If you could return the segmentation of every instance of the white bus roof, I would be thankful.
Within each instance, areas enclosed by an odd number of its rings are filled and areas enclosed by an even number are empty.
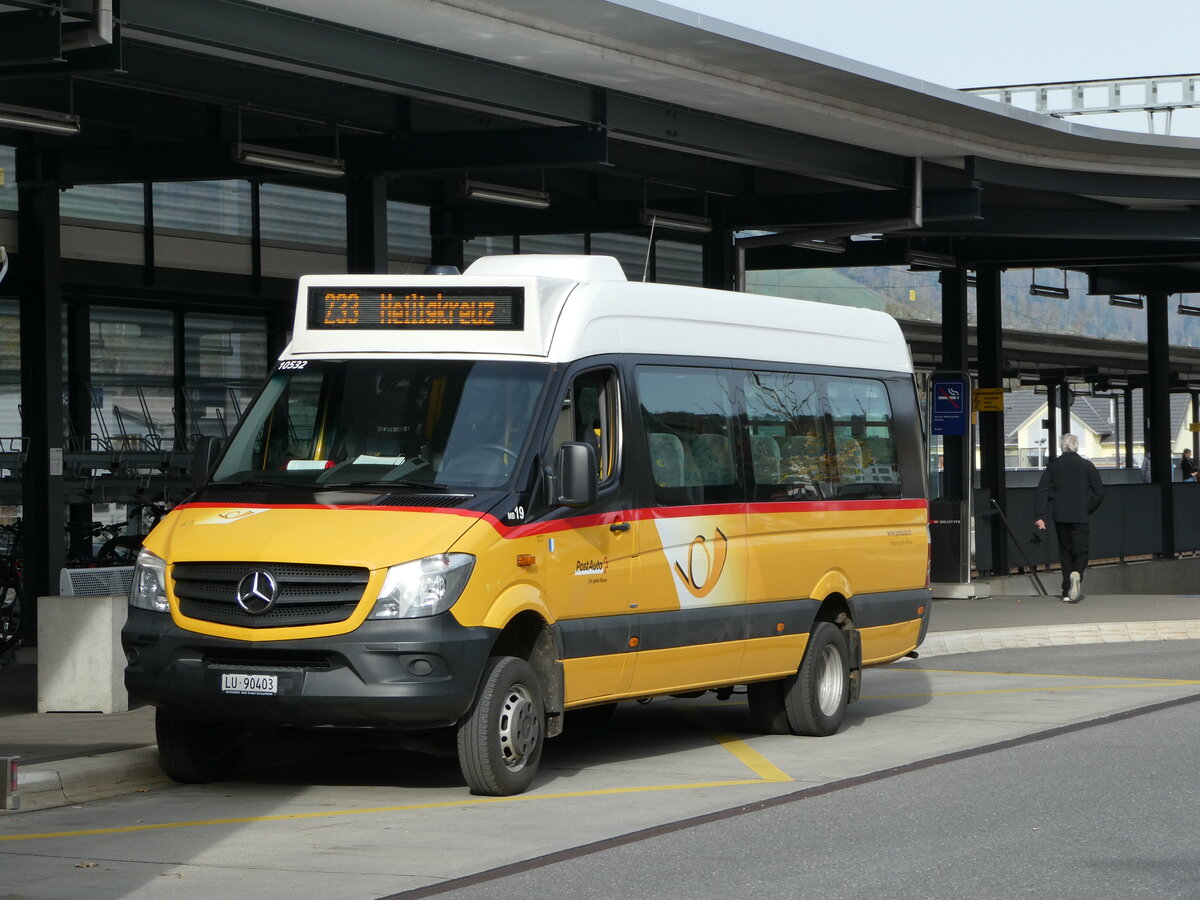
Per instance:
[[[559,362],[612,353],[710,357],[912,372],[911,356],[897,322],[885,313],[807,301],[684,286],[628,282],[617,260],[606,256],[518,255],[480,258],[461,275],[313,275],[300,278],[293,338],[282,359],[457,356],[489,358],[522,357]],[[486,318],[508,315],[509,303],[516,311],[511,321]]]

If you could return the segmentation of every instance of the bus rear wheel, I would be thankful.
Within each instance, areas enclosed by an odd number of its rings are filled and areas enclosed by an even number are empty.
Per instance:
[[[545,713],[542,689],[533,668],[524,660],[514,657],[494,657],[489,660],[478,695],[469,714],[459,725],[457,735],[458,758],[463,775],[473,794],[505,796],[521,793],[528,788],[538,769],[545,738]]]
[[[850,684],[849,650],[843,630],[829,622],[816,623],[810,637],[798,672],[783,681],[783,701],[791,731],[797,735],[827,736],[836,733],[842,724],[849,700]]]
[[[241,756],[241,730],[233,726],[182,719],[158,709],[155,724],[160,766],[169,777],[180,783],[205,783],[223,780],[232,774]]]

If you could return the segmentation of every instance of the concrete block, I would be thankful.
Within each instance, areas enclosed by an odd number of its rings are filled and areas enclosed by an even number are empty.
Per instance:
[[[38,713],[67,712],[91,712],[112,713],[128,711],[128,699],[123,680],[125,660],[120,641],[120,632],[126,619],[128,598],[123,595],[103,596],[46,596],[38,599]]]

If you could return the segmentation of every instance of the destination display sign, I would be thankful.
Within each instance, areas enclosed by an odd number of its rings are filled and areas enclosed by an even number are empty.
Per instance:
[[[522,287],[483,288],[460,286],[372,288],[331,286],[309,288],[308,326],[314,329],[384,329],[515,331],[522,330],[524,322],[524,292]]]

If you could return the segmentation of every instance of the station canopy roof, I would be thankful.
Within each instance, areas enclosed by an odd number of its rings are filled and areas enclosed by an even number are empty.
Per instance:
[[[42,175],[62,185],[240,178],[344,189],[356,179],[384,175],[388,197],[433,206],[436,237],[597,232],[646,232],[650,218],[683,240],[759,231],[742,245],[749,269],[910,264],[919,267],[1059,267],[1087,272],[1093,294],[1200,292],[1200,140],[1119,132],[1047,116],[888,71],[651,0],[270,0],[0,0],[0,144],[34,144],[46,152]],[[79,134],[31,130],[32,110],[66,113]],[[474,183],[520,189],[512,204],[480,201],[466,187]]]

